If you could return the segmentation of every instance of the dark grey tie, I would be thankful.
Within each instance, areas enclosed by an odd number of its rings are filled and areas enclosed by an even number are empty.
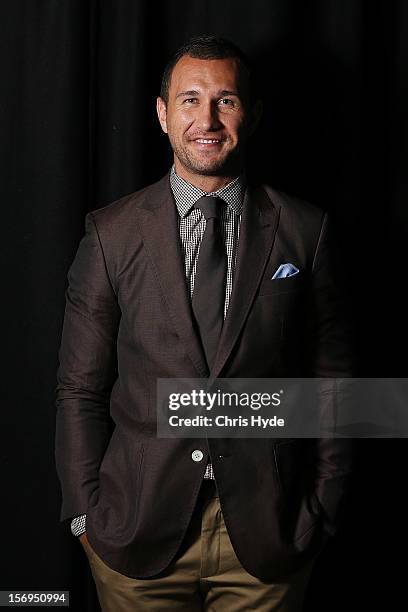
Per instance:
[[[196,274],[192,299],[192,306],[199,330],[209,369],[213,367],[224,318],[224,310],[227,270],[227,262],[225,246],[220,221],[225,204],[221,198],[210,196],[203,196],[193,206],[200,209],[206,220],[206,227],[200,247],[196,270]]]

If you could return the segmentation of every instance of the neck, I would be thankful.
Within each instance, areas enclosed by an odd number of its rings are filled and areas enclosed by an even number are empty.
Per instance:
[[[240,174],[240,171],[224,173],[220,175],[210,176],[193,173],[184,167],[175,160],[175,170],[177,175],[200,190],[208,193],[217,191],[231,182]]]

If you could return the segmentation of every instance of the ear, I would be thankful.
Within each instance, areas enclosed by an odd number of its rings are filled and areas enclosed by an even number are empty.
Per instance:
[[[156,109],[159,121],[162,129],[166,134],[168,133],[167,126],[167,109],[165,101],[160,97],[157,97],[156,105]]]
[[[250,135],[252,135],[255,131],[258,126],[259,123],[263,112],[263,104],[262,100],[258,99],[255,103],[252,108],[251,114],[251,118]]]

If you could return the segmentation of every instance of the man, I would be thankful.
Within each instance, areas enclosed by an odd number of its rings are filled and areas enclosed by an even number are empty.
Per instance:
[[[56,458],[63,494],[61,520],[72,519],[72,528],[86,550],[103,610],[205,610],[234,612],[240,610],[300,610],[314,560],[337,527],[350,469],[350,451],[347,441],[330,439],[159,439],[156,434],[156,378],[349,376],[350,366],[346,330],[331,264],[326,214],[314,206],[295,200],[268,187],[248,183],[244,170],[245,146],[259,119],[261,106],[251,86],[251,70],[243,53],[230,42],[210,36],[192,39],[175,54],[165,71],[157,104],[158,119],[174,151],[174,167],[161,181],[86,215],[86,232],[70,270],[58,376]],[[289,269],[293,274],[276,274]]]

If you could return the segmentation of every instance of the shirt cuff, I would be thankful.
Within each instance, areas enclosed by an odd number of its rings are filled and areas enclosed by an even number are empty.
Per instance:
[[[86,530],[86,514],[83,514],[72,519],[71,524],[71,531],[73,535],[78,536],[85,532]]]

